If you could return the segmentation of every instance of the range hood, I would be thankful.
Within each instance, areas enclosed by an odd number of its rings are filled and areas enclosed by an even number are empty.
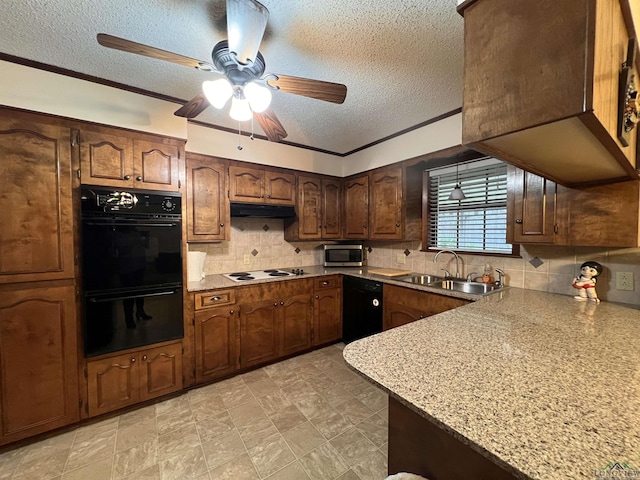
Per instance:
[[[291,218],[295,217],[295,208],[292,206],[272,205],[239,203],[232,202],[230,205],[230,213],[231,217],[250,217],[273,218]]]

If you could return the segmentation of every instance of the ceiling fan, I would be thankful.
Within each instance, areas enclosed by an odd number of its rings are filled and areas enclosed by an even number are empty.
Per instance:
[[[222,40],[215,45],[212,52],[212,63],[199,60],[103,33],[97,34],[97,40],[100,45],[110,48],[145,56],[224,75],[221,79],[204,82],[202,92],[176,111],[175,115],[188,118],[195,118],[211,104],[221,110],[231,98],[230,116],[237,121],[249,120],[253,116],[258,122],[269,140],[277,142],[288,136],[286,131],[269,105],[271,100],[271,91],[279,91],[339,104],[344,102],[348,88],[342,84],[279,74],[265,73],[265,59],[258,50],[264,34],[269,14],[268,9],[256,0],[226,0],[228,40]]]

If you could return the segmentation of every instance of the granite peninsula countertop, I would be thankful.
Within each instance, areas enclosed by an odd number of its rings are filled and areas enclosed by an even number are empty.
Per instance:
[[[344,358],[350,366],[416,412],[520,478],[549,480],[592,479],[610,462],[627,462],[632,468],[640,467],[640,311],[609,303],[578,302],[569,296],[512,288],[498,294],[490,295],[477,302],[351,343],[344,348]]]

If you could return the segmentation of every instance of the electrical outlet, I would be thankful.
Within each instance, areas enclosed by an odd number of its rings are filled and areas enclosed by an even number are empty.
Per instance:
[[[397,253],[397,260],[396,260],[398,264],[405,264],[406,262],[406,257],[403,253],[399,253],[398,255]]]
[[[633,276],[633,272],[616,272],[616,289],[624,291],[633,291],[634,289]]]
[[[243,264],[245,265],[249,265],[251,263],[251,259],[249,254],[245,254],[243,257]]]

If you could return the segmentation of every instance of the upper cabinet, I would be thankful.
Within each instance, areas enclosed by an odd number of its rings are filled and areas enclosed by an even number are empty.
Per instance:
[[[229,168],[229,180],[230,184],[229,197],[232,202],[258,203],[263,204],[295,205],[296,191],[295,175],[292,173],[286,173],[280,170],[260,168],[254,168],[232,164]]]
[[[298,176],[298,190],[297,215],[295,219],[286,222],[285,239],[289,241],[296,240],[341,239],[341,218],[342,214],[341,207],[342,202],[341,195],[341,183],[339,179],[319,176],[319,175],[306,174]]]
[[[566,186],[613,182],[622,179],[637,179],[636,162],[637,129],[633,129],[624,142],[618,138],[619,82],[622,65],[626,60],[629,40],[634,34],[627,0],[541,0],[534,2],[523,0],[476,0],[460,7],[464,18],[464,79],[462,140],[465,145],[501,159]],[[631,65],[636,89],[640,86],[637,65]]]
[[[183,156],[184,142],[179,140],[118,130],[112,127],[84,127],[77,136],[80,146],[81,180],[83,184],[171,191],[179,191],[179,159]]]
[[[355,239],[416,240],[420,238],[421,224],[422,173],[417,171],[410,174],[405,174],[405,167],[395,167],[391,166],[371,171],[367,174],[346,178],[343,185],[344,197],[344,238]]]
[[[227,162],[221,159],[196,154],[188,153],[186,161],[187,207],[187,242],[215,242],[229,239],[230,226],[228,190],[227,181]]]
[[[46,117],[9,111],[0,111],[0,191],[3,199],[0,217],[0,284],[74,278],[73,226],[72,221],[71,129],[47,121]]]

